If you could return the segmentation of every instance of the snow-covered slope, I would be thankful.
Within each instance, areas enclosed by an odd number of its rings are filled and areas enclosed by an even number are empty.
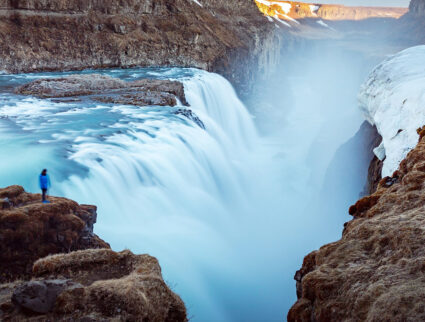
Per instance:
[[[405,50],[389,58],[375,68],[367,80],[362,86],[359,96],[360,107],[366,118],[371,124],[376,126],[383,139],[381,146],[375,149],[375,153],[381,160],[385,159],[382,173],[382,177],[390,175],[398,168],[399,164],[406,156],[408,152],[416,146],[418,139],[417,129],[425,124],[425,46],[417,46]]]

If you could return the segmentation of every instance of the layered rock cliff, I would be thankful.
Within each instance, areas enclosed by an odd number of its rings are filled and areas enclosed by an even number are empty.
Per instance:
[[[298,300],[288,313],[288,321],[421,321],[425,319],[424,293],[425,281],[423,277],[425,253],[424,239],[425,215],[424,211],[425,201],[424,185],[425,173],[425,140],[422,136],[417,146],[402,163],[399,170],[394,176],[382,179],[375,193],[358,201],[350,210],[355,219],[346,224],[341,240],[325,246],[307,256],[300,271],[296,273]]]
[[[21,186],[11,186],[0,191],[0,320],[5,321],[96,321],[104,320],[149,321],[187,321],[185,306],[179,296],[172,292],[162,278],[161,269],[156,259],[148,255],[134,255],[130,251],[116,252],[109,249],[109,245],[93,233],[93,225],[96,221],[96,207],[78,204],[65,198],[49,197],[51,204],[42,204],[40,195],[26,193]]]
[[[170,66],[195,67],[223,74],[239,89],[252,81],[256,72],[263,72],[269,62],[268,51],[275,40],[274,27],[259,13],[255,3],[249,0],[202,0],[198,1],[186,0],[101,1],[11,0],[0,0],[0,70],[11,72],[27,72],[53,70],[68,70],[89,68],[147,66]],[[248,69],[247,65],[257,67]]]

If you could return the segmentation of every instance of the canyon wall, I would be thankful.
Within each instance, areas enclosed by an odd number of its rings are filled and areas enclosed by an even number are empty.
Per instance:
[[[288,313],[288,321],[340,321],[344,320],[359,321],[420,321],[425,319],[424,289],[425,281],[423,277],[425,253],[424,241],[425,213],[425,134],[423,110],[425,94],[425,73],[422,62],[425,61],[425,46],[417,46],[403,51],[391,57],[375,68],[363,86],[360,95],[361,106],[367,120],[375,126],[382,139],[381,146],[374,151],[380,162],[374,160],[377,167],[371,175],[376,177],[379,166],[383,166],[383,177],[372,194],[361,199],[349,209],[349,214],[353,216],[353,220],[345,224],[342,237],[339,241],[324,246],[305,257],[302,267],[296,274],[298,300]]]
[[[420,17],[424,17],[425,15],[425,1],[423,0],[411,0],[409,7],[409,13],[414,16]]]
[[[57,70],[72,70],[88,68],[128,67],[139,66],[168,66],[195,67],[224,74],[242,93],[245,86],[253,82],[254,76],[267,70],[269,61],[267,52],[276,42],[275,26],[267,23],[267,19],[260,14],[254,2],[250,0],[223,1],[219,0],[202,0],[198,2],[191,0],[147,0],[139,1],[133,0],[119,1],[73,0],[69,1],[39,0],[0,0],[0,69],[11,73]],[[245,66],[256,66],[249,69]]]

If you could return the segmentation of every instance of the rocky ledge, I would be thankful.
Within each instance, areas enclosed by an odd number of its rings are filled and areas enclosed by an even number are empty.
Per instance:
[[[5,321],[91,321],[107,320],[187,321],[185,306],[181,299],[171,291],[162,278],[161,269],[156,259],[148,255],[134,255],[130,251],[116,252],[109,249],[109,245],[93,233],[93,225],[96,221],[96,206],[79,205],[75,202],[64,198],[50,197],[51,204],[42,204],[40,195],[27,193],[19,186],[11,186],[0,191],[0,284],[0,320]]]
[[[174,106],[180,103],[187,106],[183,84],[177,81],[148,79],[144,79],[131,82],[127,82],[116,78],[98,74],[88,74],[84,75],[74,75],[58,78],[45,78],[34,81],[14,89],[16,94],[36,96],[40,98],[59,98],[88,96],[92,99],[106,103],[123,104],[142,106],[154,105],[157,106]]]
[[[304,260],[303,266],[296,274],[298,300],[288,314],[288,321],[425,321],[425,281],[424,277],[425,265],[425,142],[425,129],[419,129],[420,138],[416,148],[411,151],[394,174],[381,180],[375,193],[360,200],[348,210],[355,219],[345,224],[342,239],[308,255]]]

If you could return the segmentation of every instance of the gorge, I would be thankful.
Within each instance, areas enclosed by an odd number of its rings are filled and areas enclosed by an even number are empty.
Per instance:
[[[373,9],[358,21],[326,20],[322,26],[315,17],[287,16],[300,22],[261,15],[253,1],[182,1],[128,1],[101,5],[96,1],[34,1],[0,1],[2,39],[0,57],[0,98],[1,187],[18,184],[31,192],[38,192],[37,175],[42,168],[48,168],[53,180],[51,194],[99,206],[95,233],[108,242],[114,251],[129,249],[134,253],[147,253],[159,259],[166,284],[185,302],[188,318],[195,321],[281,321],[294,303],[287,319],[296,321],[332,319],[332,303],[326,306],[327,283],[320,284],[320,273],[327,266],[309,254],[298,277],[298,303],[293,275],[300,267],[304,256],[322,245],[340,239],[344,223],[349,220],[348,208],[365,194],[369,166],[377,140],[377,131],[365,122],[356,100],[359,88],[373,68],[389,55],[421,42],[421,33],[404,38],[403,31],[421,23],[421,1],[412,1],[409,14],[403,9],[389,10],[397,18],[388,18],[388,9]],[[407,162],[401,176],[407,176],[415,164]],[[318,291],[308,283],[319,274]],[[336,11],[323,9],[322,20]],[[178,299],[172,296],[180,312],[184,312]],[[131,262],[140,260],[124,252]],[[381,184],[377,194],[386,197]],[[360,225],[353,220],[346,229]],[[156,264],[148,268],[157,274]],[[344,10],[338,7],[337,17]]]

